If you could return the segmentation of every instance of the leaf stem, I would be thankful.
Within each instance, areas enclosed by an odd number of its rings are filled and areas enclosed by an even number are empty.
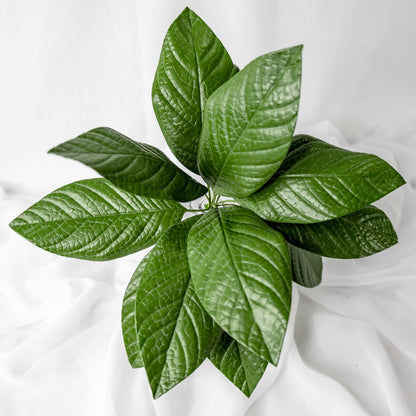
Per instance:
[[[202,208],[198,209],[186,209],[187,212],[206,212],[210,210],[209,208]]]

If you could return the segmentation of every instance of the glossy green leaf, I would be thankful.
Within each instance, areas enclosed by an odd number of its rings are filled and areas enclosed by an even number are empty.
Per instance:
[[[319,223],[309,224],[286,224],[270,223],[271,226],[283,233],[286,239],[292,244],[323,256],[344,259],[365,257],[377,253],[386,249],[397,243],[397,236],[390,221],[383,211],[373,206],[368,206],[358,211],[343,217]]]
[[[196,295],[192,283],[187,258],[187,238],[189,230],[198,218],[193,217],[168,229],[148,255],[146,261],[138,267],[133,277],[140,276],[140,281],[136,294],[136,318],[138,339],[141,353],[154,397],[157,398],[176,385],[194,371],[202,362],[208,354],[213,342],[217,338],[218,329],[211,318],[201,305]]]
[[[167,158],[163,152],[150,145],[136,142],[116,131],[106,127],[101,127],[89,131],[71,140],[65,142],[50,150],[49,153],[77,160],[94,169],[101,175],[120,188],[139,195],[148,196],[153,198],[172,199],[179,201],[190,201],[199,197],[207,192],[206,187],[195,181]]]
[[[240,344],[224,332],[222,334],[215,344],[210,353],[209,358],[214,365],[237,387],[249,398],[262,376],[267,366],[267,362]]]
[[[374,155],[348,151],[328,144],[310,136],[300,135],[294,137],[290,150],[286,159],[274,176],[261,190],[246,198],[237,199],[241,205],[256,212],[262,218],[271,221],[290,223],[310,223],[323,221],[342,216],[358,210],[379,199],[405,183],[401,175],[385,161]]]
[[[139,368],[144,366],[143,360],[141,356],[137,330],[136,313],[136,308],[137,292],[141,278],[141,274],[135,272],[131,278],[124,294],[122,308],[122,329],[124,345],[130,364],[134,368]],[[145,269],[148,257],[145,257],[140,264],[140,269]]]
[[[205,180],[218,194],[236,197],[245,197],[256,191],[270,179],[283,161],[289,148],[297,118],[300,91],[302,46],[297,46],[261,56],[250,63],[216,91],[209,99],[204,109],[204,119],[198,153],[198,165],[201,173]]]
[[[90,260],[109,260],[136,252],[155,243],[164,231],[170,226],[180,220],[186,210],[176,201],[152,199],[147,197],[139,197],[118,188],[106,179],[89,179],[72,183],[54,191],[29,208],[9,224],[11,228],[37,246],[50,252],[64,256]]]
[[[209,27],[190,9],[186,8],[169,28],[164,41],[153,85],[152,93],[154,110],[162,131],[170,148],[181,163],[194,172],[198,173],[196,156],[202,124],[202,114],[207,98],[222,84],[234,74],[234,66],[225,48]]]
[[[237,206],[213,210],[204,215],[191,229],[188,239],[188,255],[191,272],[196,292],[203,305],[221,328],[240,343],[267,361],[277,364],[287,325],[291,301],[291,283],[290,260],[286,243],[282,235],[268,226],[256,214]]]
[[[288,244],[289,251],[291,259],[292,277],[293,281],[304,287],[312,288],[320,284],[322,279],[322,258],[318,255],[290,244]]]

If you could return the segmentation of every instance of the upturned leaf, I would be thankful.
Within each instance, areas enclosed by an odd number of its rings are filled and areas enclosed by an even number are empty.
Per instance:
[[[187,7],[172,24],[169,28],[164,41],[152,89],[153,107],[161,129],[170,148],[181,163],[193,172],[198,173],[197,162],[197,149],[202,126],[202,113],[207,99],[216,89],[233,75],[235,70],[230,57],[220,41],[202,19]]]
[[[322,279],[322,268],[323,268],[321,256],[295,246],[288,244],[289,251],[291,259],[292,277],[293,281],[304,287],[312,288],[320,284]]]
[[[198,218],[193,217],[168,229],[147,256],[145,262],[140,265],[134,274],[133,279],[140,278],[136,293],[136,320],[138,340],[142,357],[154,397],[157,398],[169,390],[193,372],[202,362],[208,354],[213,342],[217,338],[218,328],[199,302],[192,284],[187,258],[187,238],[189,230]]]
[[[301,67],[301,57],[302,45],[262,55],[250,63],[216,91],[208,100],[204,110],[204,119],[198,153],[198,165],[201,173],[205,180],[218,194],[236,197],[245,197],[256,191],[268,181],[282,163],[288,151],[296,122],[300,93]]]
[[[188,239],[188,258],[195,290],[204,307],[224,331],[245,347],[267,361],[277,364],[287,325],[291,301],[291,283],[290,260],[286,243],[282,235],[268,226],[256,214],[237,206],[212,210],[199,219],[191,229]]]
[[[396,233],[390,221],[383,211],[373,206],[369,206],[346,216],[319,223],[307,224],[294,224],[268,223],[274,228],[280,231],[291,244],[326,257],[340,258],[345,259],[365,257],[382,251],[390,247],[398,242]]]
[[[127,255],[135,252],[154,244],[161,235],[168,227],[180,220],[186,210],[176,201],[153,199],[134,195],[118,188],[106,179],[89,179],[72,183],[54,191],[33,205],[10,223],[11,228],[37,246],[50,252],[64,256],[90,260],[108,260]]]
[[[167,158],[163,152],[150,145],[133,141],[124,135],[112,129],[105,127],[101,127],[89,131],[75,138],[65,142],[50,150],[49,153],[77,160],[92,168],[118,187],[133,193],[154,198],[171,199],[184,202],[198,198],[208,191],[206,187],[195,181]]]
[[[222,334],[218,339],[211,351],[209,357],[210,361],[238,388],[249,398],[262,376],[267,366],[267,362],[240,344],[223,331]]]
[[[300,135],[295,136],[286,159],[280,168],[269,182],[261,190],[246,198],[239,198],[238,202],[243,206],[254,211],[262,218],[271,221],[289,223],[311,223],[323,221],[343,216],[358,210],[379,199],[405,183],[400,174],[385,161],[374,155],[348,151],[328,144],[311,136]]]

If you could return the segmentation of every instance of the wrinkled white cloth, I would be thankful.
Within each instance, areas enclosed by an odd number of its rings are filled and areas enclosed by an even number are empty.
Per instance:
[[[410,416],[416,414],[416,166],[416,120],[415,116],[416,76],[416,46],[415,3],[409,0],[371,2],[322,0],[260,1],[125,1],[121,2],[73,0],[20,2],[3,0],[0,4],[0,56],[5,57],[0,67],[0,326],[0,414],[7,416],[131,416],[270,416],[274,415],[297,416]],[[199,13],[216,31],[240,67],[261,53],[300,43],[305,43],[301,109],[297,131],[313,135],[345,148],[374,153],[389,161],[405,177],[407,184],[375,204],[386,211],[398,232],[399,244],[378,255],[358,260],[325,260],[322,286],[307,290],[294,284],[293,305],[282,357],[277,368],[270,366],[251,398],[247,400],[208,360],[188,379],[154,402],[143,369],[131,370],[124,350],[120,322],[122,296],[130,277],[144,253],[104,263],[61,258],[38,249],[10,230],[6,225],[33,202],[60,185],[97,174],[76,162],[43,155],[50,147],[91,128],[106,124],[140,141],[146,141],[167,150],[151,109],[150,89],[164,33],[170,23],[187,4]]]
[[[0,201],[0,271],[0,408],[5,415],[83,415],[98,414],[107,416],[146,415],[168,416],[184,415],[265,416],[277,414],[294,415],[385,415],[406,416],[416,413],[416,259],[415,254],[416,170],[413,163],[416,158],[416,133],[396,140],[384,140],[379,131],[365,141],[350,147],[339,131],[329,121],[303,127],[302,131],[317,135],[343,147],[375,153],[385,158],[402,172],[409,183],[376,204],[388,213],[398,232],[399,244],[382,253],[360,260],[325,260],[323,283],[317,288],[307,289],[294,285],[293,305],[283,354],[278,368],[270,366],[251,398],[247,399],[207,361],[192,376],[156,401],[152,400],[144,369],[131,370],[123,346],[120,324],[120,314],[123,292],[143,253],[106,263],[89,262],[58,257],[34,247],[7,228],[7,223],[28,206],[28,197],[3,191]]]

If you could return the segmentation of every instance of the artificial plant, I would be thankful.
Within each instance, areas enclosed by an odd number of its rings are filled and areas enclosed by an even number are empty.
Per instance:
[[[343,150],[308,135],[294,135],[300,95],[302,45],[259,56],[240,71],[211,29],[187,7],[170,27],[164,41],[152,89],[153,106],[161,129],[172,152],[183,165],[202,177],[195,180],[169,160],[161,151],[151,145],[137,142],[109,128],[96,128],[53,148],[50,153],[77,160],[96,170],[103,178],[82,180],[59,188],[36,203],[11,222],[11,228],[38,246],[55,254],[89,260],[108,260],[131,254],[154,244],[133,275],[125,293],[122,310],[122,327],[127,355],[133,367],[145,367],[154,397],[159,397],[189,375],[207,358],[246,395],[250,396],[269,363],[277,366],[290,312],[292,281],[310,288],[321,282],[322,257],[356,258],[374,254],[395,244],[397,236],[387,216],[379,209],[370,204],[404,184],[403,178],[386,162],[374,155]],[[199,198],[199,205],[182,204]]]

